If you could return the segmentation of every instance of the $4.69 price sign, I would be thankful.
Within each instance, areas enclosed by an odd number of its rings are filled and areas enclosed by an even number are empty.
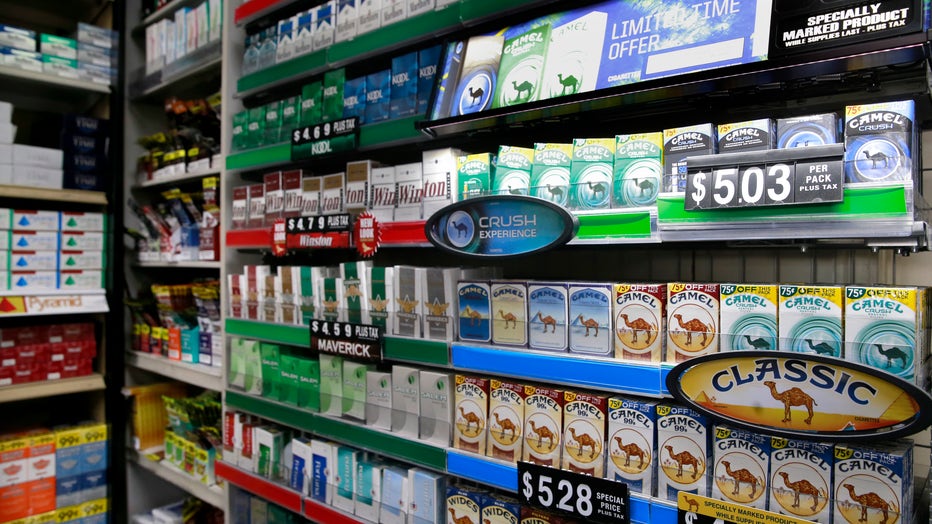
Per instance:
[[[343,151],[347,151],[355,149],[358,142],[359,126],[357,117],[351,117],[310,126],[300,127],[293,130],[291,140],[291,160],[296,161]]]
[[[753,207],[830,202],[840,202],[843,198],[843,161],[835,156],[836,146],[819,146],[815,147],[705,156],[689,160],[685,205],[686,210]]]
[[[630,522],[630,499],[627,485],[609,480],[519,461],[518,466],[518,489],[521,502],[545,511],[567,515],[580,520],[617,524]]]
[[[381,361],[382,355],[382,331],[378,326],[351,323],[323,320],[312,320],[310,324],[311,344],[311,352],[316,353],[323,353],[348,357],[358,360]]]

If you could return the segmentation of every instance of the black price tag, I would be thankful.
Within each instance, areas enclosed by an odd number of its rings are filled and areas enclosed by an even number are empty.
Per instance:
[[[572,472],[524,462],[518,462],[518,489],[521,502],[545,511],[563,514],[581,520],[613,524],[630,523],[630,499],[627,485],[622,483]]]
[[[695,157],[687,160],[689,168],[685,198],[685,210],[696,210],[728,208],[741,208],[836,202],[843,201],[844,163],[835,152],[838,148],[831,145],[807,148],[789,149]]]
[[[352,117],[293,129],[291,139],[291,157],[292,161],[303,160],[333,153],[353,150],[357,147],[359,130],[358,117]]]
[[[286,220],[286,234],[319,233],[342,232],[347,232],[352,230],[352,223],[350,214],[335,214],[310,217],[291,217]]]
[[[311,350],[315,353],[323,353],[348,357],[357,360],[382,361],[382,328],[377,326],[361,324],[315,319],[310,322]]]

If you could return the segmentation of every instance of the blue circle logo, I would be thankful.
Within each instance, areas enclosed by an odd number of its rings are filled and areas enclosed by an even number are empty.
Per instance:
[[[446,231],[447,238],[451,245],[458,248],[463,248],[471,243],[475,235],[475,224],[471,215],[463,211],[456,211],[450,215],[447,222]]]

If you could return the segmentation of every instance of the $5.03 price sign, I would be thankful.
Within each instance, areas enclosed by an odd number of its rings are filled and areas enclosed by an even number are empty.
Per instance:
[[[617,524],[630,522],[630,500],[627,484],[524,462],[518,462],[519,498],[521,502],[545,511],[567,515],[577,519],[596,522]]]

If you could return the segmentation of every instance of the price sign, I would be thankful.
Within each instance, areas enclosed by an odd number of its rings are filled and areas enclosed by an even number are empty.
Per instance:
[[[629,523],[629,509],[630,499],[627,485],[609,480],[519,461],[518,468],[519,499],[523,503],[550,512],[564,514],[580,520],[607,523]]]
[[[382,329],[377,326],[316,319],[310,322],[311,346],[311,351],[315,353],[323,353],[348,357],[357,360],[381,361],[382,355]]]
[[[287,219],[285,232],[289,234],[314,233],[322,233],[352,231],[350,214],[341,214],[325,215],[310,217],[292,217]]]
[[[839,145],[812,147],[693,157],[687,160],[688,172],[685,202],[685,210],[697,210],[727,208],[739,208],[832,202],[840,202],[843,198],[843,146]]]
[[[355,150],[358,140],[359,127],[358,122],[358,117],[352,117],[318,124],[313,126],[304,126],[293,130],[291,140],[291,157],[293,161],[302,160],[338,152]]]

